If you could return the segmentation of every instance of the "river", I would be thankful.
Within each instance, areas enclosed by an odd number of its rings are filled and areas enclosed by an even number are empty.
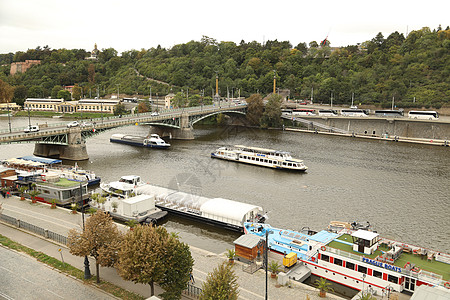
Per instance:
[[[313,134],[229,127],[195,126],[195,141],[171,141],[172,147],[168,150],[155,150],[110,143],[109,138],[112,133],[146,134],[148,129],[144,126],[130,126],[110,130],[87,140],[89,160],[77,163],[83,167],[94,171],[106,182],[117,180],[122,175],[140,175],[145,182],[210,197],[220,197],[262,206],[269,213],[268,223],[275,227],[299,230],[306,225],[315,230],[324,229],[331,220],[370,222],[382,236],[449,253],[450,249],[450,153],[447,147],[398,143]],[[280,171],[209,158],[210,153],[219,146],[239,144],[290,151],[294,157],[302,159],[309,168],[305,174]],[[170,216],[164,224],[168,230],[178,232],[184,242],[218,253],[233,247],[233,241],[240,235]],[[0,159],[32,154],[34,148],[33,144],[0,145]],[[13,127],[26,126],[28,118],[13,118]],[[33,118],[32,123],[57,122],[62,120]],[[8,129],[8,119],[3,116],[0,120],[0,129]]]

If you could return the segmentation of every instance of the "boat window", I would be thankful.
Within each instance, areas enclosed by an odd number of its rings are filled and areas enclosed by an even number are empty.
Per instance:
[[[382,278],[382,272],[376,271],[378,270],[373,270],[373,276],[378,278]]]
[[[367,274],[367,268],[363,266],[359,265],[358,266],[358,272],[360,272],[366,274]]]
[[[321,260],[329,262],[329,258],[331,258],[327,255],[323,254],[321,256]]]
[[[343,265],[343,261],[341,259],[335,258],[334,259],[334,264],[341,266]]]
[[[71,191],[62,191],[62,199],[67,199],[71,197],[70,192]]]
[[[346,268],[353,270],[355,269],[355,264],[354,264],[350,262],[346,262]]]
[[[42,190],[43,193],[50,194],[50,191],[48,190]]]
[[[398,284],[398,277],[391,275],[388,274],[388,281],[393,283]]]
[[[286,166],[286,162],[281,163],[284,165],[282,166]]]

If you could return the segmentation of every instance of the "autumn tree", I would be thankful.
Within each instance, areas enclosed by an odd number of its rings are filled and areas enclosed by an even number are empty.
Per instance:
[[[149,111],[150,110],[149,107],[150,105],[148,100],[140,102],[139,103],[137,109],[138,113],[144,113]]]
[[[10,103],[14,95],[14,87],[11,86],[7,83],[0,79],[0,103]]]
[[[239,295],[238,288],[240,287],[237,283],[237,277],[235,273],[232,268],[232,265],[225,262],[213,270],[213,272],[208,274],[206,281],[202,285],[202,293],[199,298],[201,300],[237,300]]]
[[[263,127],[267,128],[268,127],[280,127],[281,125],[281,96],[277,94],[272,94],[269,98],[269,99],[265,107],[263,115],[261,119],[261,123]]]
[[[159,226],[145,225],[138,225],[131,230],[125,235],[123,243],[119,253],[119,258],[117,266],[118,272],[123,279],[150,285],[151,293],[152,297],[154,294],[154,283],[159,284],[166,291],[161,295],[166,299],[179,299],[184,288],[189,280],[189,275],[192,269],[193,263],[189,248],[186,244],[180,242],[177,237],[169,234],[165,228]]]
[[[82,95],[81,96],[82,88],[80,86],[76,85],[75,85],[72,90],[72,98],[75,100],[80,100]]]
[[[68,245],[70,253],[77,256],[85,256],[89,255],[95,258],[96,263],[97,283],[100,283],[99,266],[109,267],[113,266],[118,260],[117,254],[120,248],[122,239],[122,235],[119,231],[116,224],[114,223],[109,215],[98,209],[97,212],[86,220],[85,229],[81,232],[75,229],[70,229],[68,237]]]
[[[246,98],[247,106],[247,112],[246,116],[250,123],[254,125],[260,125],[260,121],[263,114],[264,105],[263,102],[262,98],[260,94],[252,94],[247,100]]]

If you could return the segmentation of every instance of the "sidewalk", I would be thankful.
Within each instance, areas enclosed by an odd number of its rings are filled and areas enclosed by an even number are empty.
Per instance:
[[[61,208],[51,209],[49,205],[39,203],[34,205],[28,200],[20,201],[18,197],[3,199],[3,214],[13,217],[66,236],[71,227],[81,230],[82,223],[81,214],[72,214],[70,210]],[[5,236],[27,247],[34,249],[61,260],[61,255],[58,249],[62,249],[62,254],[64,261],[79,269],[84,271],[84,258],[71,255],[66,247],[3,223],[0,223],[0,234]],[[265,272],[260,270],[253,274],[248,274],[242,270],[243,263],[236,262],[233,268],[238,277],[239,291],[239,299],[252,300],[264,299],[265,293]],[[193,273],[195,280],[195,286],[200,287],[210,272],[220,264],[227,260],[225,253],[218,254],[190,246],[192,256],[195,260]],[[311,300],[320,299],[317,289],[293,281],[290,287],[276,287],[276,280],[269,277],[268,286],[268,298],[288,300],[306,299],[306,295],[309,295]],[[113,268],[104,268],[100,267],[100,278],[116,285],[145,297],[150,297],[150,289],[149,285],[137,284],[123,280]],[[95,274],[95,260],[89,258],[91,274]],[[343,298],[327,293],[327,299],[343,299]],[[163,291],[155,284],[155,290],[156,296]],[[124,231],[128,230],[126,226],[116,224]],[[272,254],[274,259],[280,259],[276,254]],[[190,299],[185,297],[182,299]]]

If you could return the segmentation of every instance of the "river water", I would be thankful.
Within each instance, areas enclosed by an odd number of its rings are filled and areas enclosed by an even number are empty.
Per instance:
[[[448,147],[408,144],[358,139],[335,136],[230,127],[196,126],[194,132],[196,139],[189,141],[171,141],[172,147],[168,150],[155,150],[110,143],[108,138],[114,133],[145,135],[148,129],[144,126],[130,126],[110,130],[87,140],[89,160],[77,163],[83,167],[94,171],[106,182],[117,180],[122,175],[140,175],[145,182],[208,197],[220,197],[262,206],[269,213],[268,223],[275,227],[299,230],[306,225],[315,230],[325,229],[331,220],[370,222],[382,236],[450,253],[450,153]],[[239,144],[290,151],[294,157],[302,159],[309,168],[306,173],[294,173],[263,168],[210,158],[210,153],[219,146]],[[218,253],[233,247],[233,242],[239,235],[171,216],[164,224],[168,230],[178,232],[184,242]],[[34,148],[33,144],[0,145],[0,159],[32,154]],[[13,127],[26,126],[28,118],[14,118]],[[62,120],[34,118],[32,123],[57,122]],[[0,121],[0,129],[8,129],[8,119],[3,117]]]

